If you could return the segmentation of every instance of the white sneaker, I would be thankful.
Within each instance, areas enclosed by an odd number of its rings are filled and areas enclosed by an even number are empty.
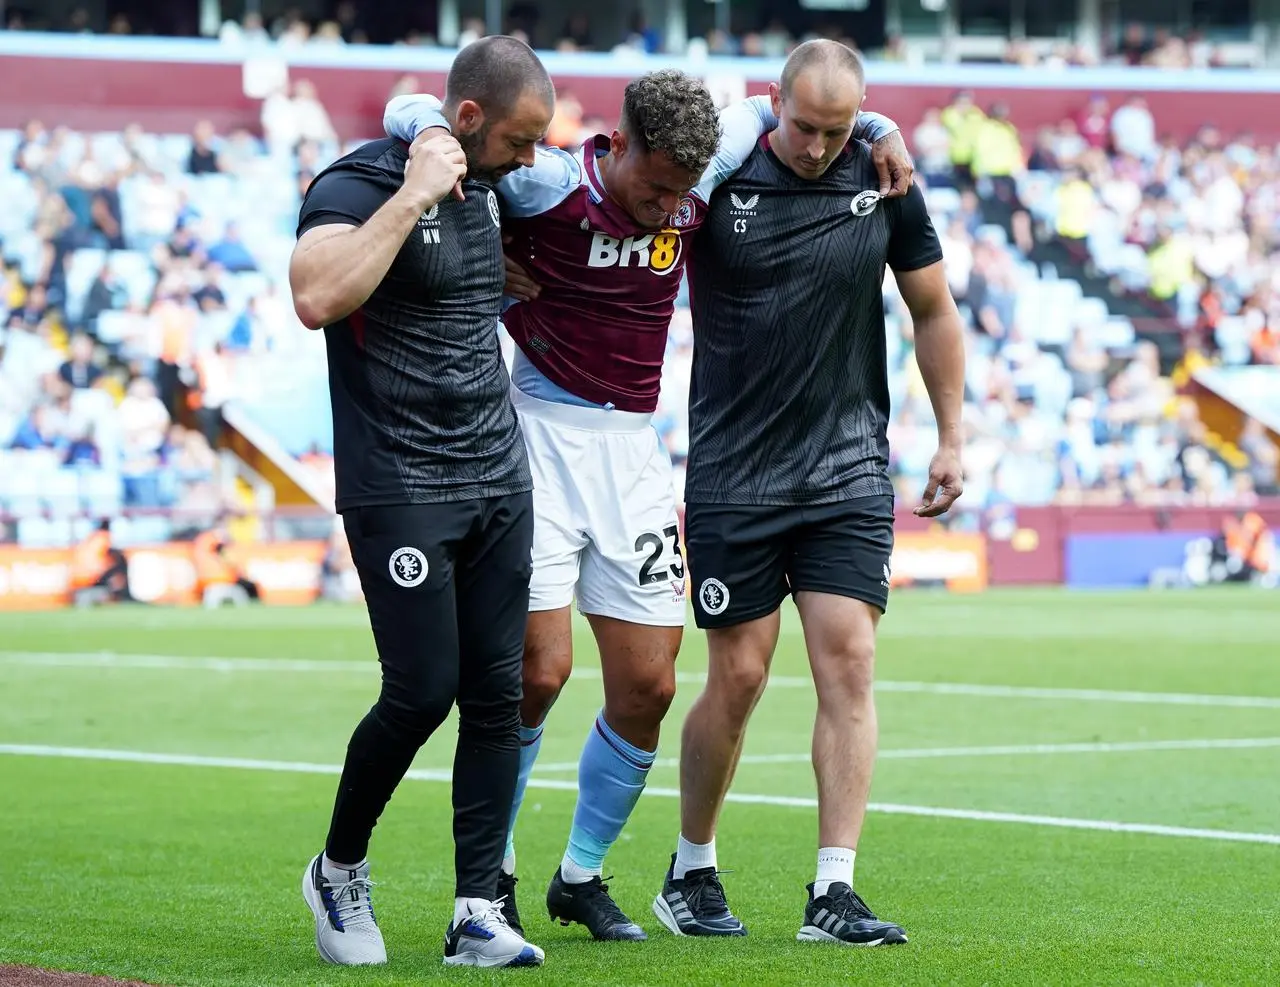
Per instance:
[[[510,927],[502,912],[502,898],[472,912],[456,929],[451,922],[446,934],[444,964],[449,965],[487,967],[522,967],[543,965],[545,955],[542,949],[528,942]]]
[[[387,963],[387,957],[383,936],[377,924],[370,898],[369,867],[367,863],[350,873],[346,883],[335,883],[325,877],[321,863],[322,854],[313,858],[302,877],[302,893],[316,920],[316,944],[321,957],[327,962],[340,965],[370,965]]]

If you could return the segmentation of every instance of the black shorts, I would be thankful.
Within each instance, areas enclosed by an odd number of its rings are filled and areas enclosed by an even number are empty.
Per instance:
[[[893,543],[893,497],[885,494],[821,505],[779,506],[687,504],[685,532],[696,625],[701,628],[729,627],[762,617],[777,609],[789,593],[804,591],[828,593],[858,599],[884,611],[887,604]]]

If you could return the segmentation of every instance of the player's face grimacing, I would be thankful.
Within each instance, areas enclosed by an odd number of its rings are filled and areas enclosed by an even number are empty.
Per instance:
[[[531,166],[534,161],[536,144],[544,137],[549,127],[553,111],[536,92],[529,91],[522,95],[505,119],[488,120],[478,104],[464,100],[459,105],[455,135],[466,154],[469,178],[492,184],[518,168]]]
[[[678,211],[681,200],[697,183],[700,176],[676,164],[663,152],[644,152],[629,142],[624,134],[615,130],[611,140],[611,161],[607,177],[608,194],[642,227],[657,229],[667,225],[670,216]]]
[[[777,84],[771,85],[770,90],[775,115],[779,118],[778,128],[770,135],[770,146],[783,163],[803,179],[817,179],[824,174],[849,140],[854,122],[866,92],[850,75],[830,74],[817,70],[800,73],[793,82],[791,92],[784,97]]]

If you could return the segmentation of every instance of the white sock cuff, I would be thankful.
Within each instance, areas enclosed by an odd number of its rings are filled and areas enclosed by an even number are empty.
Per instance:
[[[853,848],[837,847],[824,847],[819,849],[817,856],[817,865],[814,892],[814,898],[825,896],[832,883],[844,883],[852,888],[856,852]]]
[[[714,836],[708,844],[697,844],[689,842],[681,833],[679,837],[676,859],[673,868],[673,879],[683,879],[688,871],[717,867],[716,845]]]
[[[455,928],[465,920],[469,915],[482,910],[491,903],[485,899],[457,897],[455,901],[455,908],[453,924]]]
[[[567,851],[562,859],[560,870],[562,879],[569,884],[582,884],[588,882],[594,877],[600,876],[603,872],[601,868],[590,868],[582,866],[572,859]]]

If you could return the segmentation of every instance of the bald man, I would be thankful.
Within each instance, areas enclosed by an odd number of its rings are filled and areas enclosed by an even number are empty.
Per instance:
[[[853,889],[854,862],[877,746],[877,723],[872,691],[876,628],[889,594],[894,508],[886,431],[890,413],[882,285],[886,266],[892,268],[914,322],[915,353],[936,415],[939,439],[918,516],[943,514],[961,493],[960,427],[964,369],[961,322],[944,275],[941,249],[918,187],[897,200],[882,197],[868,146],[851,138],[851,126],[866,93],[862,66],[855,52],[835,42],[817,41],[796,48],[771,94],[778,125],[716,193],[689,262],[695,342],[689,413],[686,538],[697,625],[708,632],[708,682],[684,721],[681,757],[681,835],[654,912],[667,928],[679,935],[746,935],[746,927],[730,910],[717,874],[716,822],[739,757],[748,719],[764,688],[780,629],[780,604],[793,594],[802,623],[818,699],[812,751],[819,806],[819,851],[797,939],[851,945],[905,943],[902,927],[879,919]]]

